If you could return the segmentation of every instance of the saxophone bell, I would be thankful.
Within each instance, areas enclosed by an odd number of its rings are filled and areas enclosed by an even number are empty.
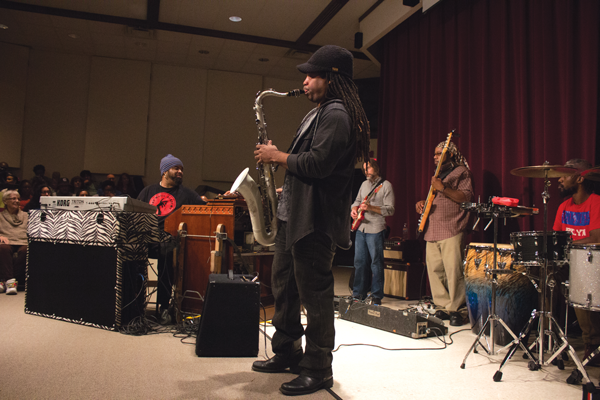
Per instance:
[[[268,233],[265,224],[265,218],[263,208],[263,200],[258,186],[254,180],[249,174],[249,168],[245,168],[237,178],[229,191],[233,193],[236,191],[240,193],[246,201],[251,220],[254,237],[257,242],[264,246],[272,246],[275,242],[276,229],[271,229]],[[277,223],[276,217],[270,224]]]

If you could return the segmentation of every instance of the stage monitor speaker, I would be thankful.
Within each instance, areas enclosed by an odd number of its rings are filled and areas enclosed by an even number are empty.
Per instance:
[[[254,357],[258,356],[259,334],[260,302],[260,282],[252,282],[254,276],[248,275],[234,275],[232,281],[226,274],[210,274],[196,344],[196,354],[201,357]]]
[[[143,312],[145,296],[144,289],[145,261],[120,261],[118,248],[108,246],[67,244],[38,241],[29,241],[28,252],[25,308],[26,313],[107,329],[115,330]]]
[[[395,310],[382,306],[370,305],[360,302],[356,302],[349,299],[342,299],[340,302],[340,308],[339,312],[342,319],[416,339],[420,338],[446,335],[448,331],[442,320],[426,313],[419,313],[406,310]]]

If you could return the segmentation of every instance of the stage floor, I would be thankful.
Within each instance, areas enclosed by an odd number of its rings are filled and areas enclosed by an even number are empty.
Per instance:
[[[251,371],[252,362],[271,355],[270,342],[260,334],[258,358],[200,358],[195,355],[195,339],[164,328],[151,334],[139,336],[127,335],[24,313],[25,293],[20,291],[16,296],[0,295],[0,329],[4,338],[0,343],[2,385],[0,394],[15,399],[43,398],[138,399],[258,399],[286,398],[278,390],[281,384],[295,378],[290,374],[263,374]],[[302,398],[309,399],[427,399],[435,398],[464,400],[501,399],[582,399],[581,385],[568,385],[566,380],[574,369],[574,364],[568,360],[563,371],[552,365],[543,367],[537,371],[530,371],[520,349],[504,368],[502,380],[494,383],[493,378],[504,355],[469,354],[465,370],[460,367],[475,338],[468,324],[461,328],[449,327],[449,336],[415,339],[336,318],[335,322],[336,334],[336,348],[333,361],[334,385],[331,391],[320,391]],[[336,295],[348,296],[349,268],[335,268]],[[382,308],[403,309],[418,302],[384,298]],[[587,371],[594,383],[598,384],[600,368],[589,367]],[[581,357],[581,338],[569,338]],[[267,325],[267,335],[272,336],[274,329]]]

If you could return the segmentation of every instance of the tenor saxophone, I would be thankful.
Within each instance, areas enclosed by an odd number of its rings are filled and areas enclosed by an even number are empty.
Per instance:
[[[275,242],[275,237],[277,233],[277,201],[276,186],[274,180],[274,168],[273,164],[260,164],[257,166],[258,174],[258,185],[249,174],[249,168],[247,168],[238,176],[230,190],[233,193],[237,191],[242,194],[246,201],[250,216],[255,240],[263,246],[272,246]],[[258,133],[258,144],[267,144],[268,140],[267,131],[267,126],[264,117],[262,102],[263,98],[270,96],[283,97],[298,97],[302,92],[298,89],[283,93],[276,92],[271,89],[257,93],[254,108]]]

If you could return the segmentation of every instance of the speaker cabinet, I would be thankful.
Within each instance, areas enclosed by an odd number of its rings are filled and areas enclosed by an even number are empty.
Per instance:
[[[30,240],[28,247],[25,312],[31,314],[112,330],[124,325],[143,312],[144,305],[146,264],[140,260],[127,260],[122,251],[114,246],[81,245]]]
[[[210,274],[196,344],[196,354],[201,357],[254,357],[258,356],[259,334],[260,302],[260,282],[252,282],[253,276],[247,275],[234,275],[232,280],[223,274]]]
[[[397,297],[410,300],[419,299],[426,294],[425,289],[426,288],[425,268],[423,263],[407,263],[394,260],[384,259],[384,274],[385,278],[384,285],[384,294],[387,296]]]

